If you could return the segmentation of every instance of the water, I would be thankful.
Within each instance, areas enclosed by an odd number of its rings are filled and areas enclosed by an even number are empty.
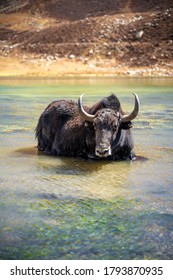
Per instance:
[[[1,163],[0,174],[0,259],[173,259],[173,116],[173,79],[116,79],[110,78],[63,79],[50,80],[0,80],[0,159]],[[128,114],[133,108],[133,98],[132,91],[138,93],[141,103],[140,116],[133,122],[134,126],[133,130],[137,160],[133,162],[127,161],[112,162],[103,160],[99,161],[86,160],[77,158],[55,157],[45,156],[37,153],[34,130],[41,112],[51,101],[65,97],[77,100],[81,93],[86,93],[84,100],[85,104],[89,105],[99,100],[104,96],[108,96],[110,92],[115,92],[119,98],[123,108]]]

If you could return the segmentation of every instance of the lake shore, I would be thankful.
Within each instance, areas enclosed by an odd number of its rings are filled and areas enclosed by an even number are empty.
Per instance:
[[[75,59],[61,58],[57,60],[52,60],[50,57],[49,60],[30,58],[23,56],[21,58],[9,57],[1,57],[0,64],[0,77],[54,77],[77,76],[110,76],[141,77],[173,77],[173,69],[172,65],[162,65],[143,67],[129,67],[116,62],[115,59],[101,60],[103,59],[95,60],[88,60],[73,58]]]

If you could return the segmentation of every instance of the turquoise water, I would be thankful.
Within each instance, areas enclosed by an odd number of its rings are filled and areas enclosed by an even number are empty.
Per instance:
[[[173,79],[126,79],[102,78],[69,79],[22,80],[0,80],[0,157],[1,161],[0,178],[0,259],[173,259],[173,116]],[[132,92],[136,92],[140,99],[141,105],[139,117],[133,121],[133,131],[137,160],[133,162],[127,161],[96,161],[73,158],[44,156],[37,153],[34,131],[40,114],[51,101],[65,97],[77,100],[81,93],[85,93],[84,100],[85,104],[90,105],[98,101],[104,96],[108,96],[113,91],[119,98],[123,108],[127,113],[132,110],[134,102]]]

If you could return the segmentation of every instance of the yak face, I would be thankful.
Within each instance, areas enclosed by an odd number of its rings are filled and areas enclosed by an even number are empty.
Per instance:
[[[79,113],[86,122],[89,122],[93,124],[95,131],[95,155],[99,157],[106,157],[111,156],[112,150],[111,152],[111,147],[112,143],[116,138],[116,137],[120,123],[123,123],[130,122],[134,119],[135,119],[138,114],[139,110],[139,101],[138,97],[135,93],[134,95],[135,99],[135,103],[133,111],[129,114],[125,115],[121,113],[117,110],[115,110],[108,108],[104,108],[99,110],[94,114],[90,114],[83,109],[82,101],[83,93],[78,100],[78,105]]]
[[[95,149],[95,155],[99,157],[106,157],[111,156],[111,147],[112,143],[116,137],[119,126],[120,120],[120,115],[118,111],[117,113],[111,109],[102,109],[97,112],[93,120],[93,124],[95,131],[95,144],[96,142]]]

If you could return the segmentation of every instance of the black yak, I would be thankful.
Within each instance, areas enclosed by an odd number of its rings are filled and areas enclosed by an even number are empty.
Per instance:
[[[133,148],[133,138],[131,129],[132,125],[131,121],[137,117],[139,110],[139,101],[138,96],[134,93],[135,101],[134,108],[130,114],[126,115],[121,108],[120,102],[116,96],[113,94],[109,96],[102,99],[102,100],[91,107],[83,106],[82,101],[83,95],[80,96],[78,103],[71,100],[58,100],[51,103],[40,116],[36,130],[36,137],[38,140],[38,149],[48,154],[59,155],[88,158],[98,158],[96,159],[104,158],[116,160],[117,159],[134,159]]]

